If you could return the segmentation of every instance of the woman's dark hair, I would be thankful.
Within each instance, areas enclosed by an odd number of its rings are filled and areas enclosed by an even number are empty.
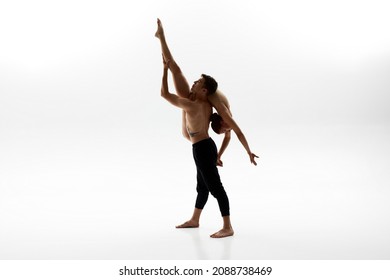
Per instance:
[[[215,133],[220,134],[221,127],[222,117],[216,113],[213,113],[210,118],[212,128]]]
[[[207,95],[210,95],[215,93],[218,87],[218,84],[214,78],[208,75],[204,74],[200,75],[204,78],[204,86],[207,90],[208,91]]]

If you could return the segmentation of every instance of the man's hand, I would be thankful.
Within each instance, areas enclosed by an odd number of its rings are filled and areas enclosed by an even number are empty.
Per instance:
[[[256,167],[257,165],[257,164],[255,160],[255,158],[260,158],[258,156],[252,153],[249,154],[251,163],[255,165]]]

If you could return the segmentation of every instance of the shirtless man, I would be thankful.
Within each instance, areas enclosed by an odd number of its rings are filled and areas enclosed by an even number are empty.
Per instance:
[[[247,141],[243,133],[232,117],[227,99],[220,91],[218,91],[208,96],[208,100],[217,111],[222,118],[225,127],[224,128],[225,137],[221,147],[217,161],[218,165],[222,165],[220,158],[230,140],[230,130],[233,130],[244,147],[249,156],[251,164],[257,165],[255,158],[258,158],[250,149]],[[187,98],[194,101],[194,96],[190,89],[189,85],[180,68],[175,61],[167,45],[164,32],[161,21],[157,18],[157,31],[155,35],[160,41],[163,55],[165,61],[169,61],[169,69],[173,76],[174,85],[179,96],[183,98]]]
[[[198,228],[201,213],[208,198],[209,192],[217,199],[219,207],[223,220],[223,228],[209,237],[215,238],[222,238],[234,235],[230,220],[229,200],[222,184],[220,178],[216,164],[217,156],[217,150],[214,141],[208,136],[209,122],[212,111],[211,105],[208,101],[207,96],[215,92],[217,85],[216,81],[210,76],[203,74],[199,80],[195,81],[191,89],[193,99],[183,98],[169,92],[167,79],[168,75],[168,66],[171,61],[165,60],[164,65],[161,92],[161,96],[173,105],[182,108],[183,112],[184,123],[188,138],[192,143],[193,151],[193,155],[197,169],[197,197],[192,218],[188,221],[176,228]]]
[[[222,142],[221,146],[218,152],[217,161],[217,166],[219,166],[223,167],[223,163],[221,159],[221,158],[223,154],[230,142],[231,136],[231,129],[227,123],[223,121],[223,119],[217,113],[213,113],[211,116],[210,120],[211,122],[211,126],[214,132],[218,134],[224,134],[224,138]],[[229,103],[226,97],[217,89],[216,94],[212,94],[216,96],[218,93],[218,96],[223,103],[227,107],[229,111],[229,115],[232,116],[231,114],[230,107]],[[185,138],[189,139],[189,137],[188,133],[186,129],[185,120],[185,113],[183,110],[182,127],[182,133]],[[210,100],[210,97],[207,98]]]

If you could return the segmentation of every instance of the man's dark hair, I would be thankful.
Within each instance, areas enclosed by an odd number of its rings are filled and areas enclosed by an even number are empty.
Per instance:
[[[212,128],[215,133],[220,134],[221,127],[222,117],[216,113],[213,113],[210,118]]]
[[[210,95],[215,93],[218,87],[218,84],[214,78],[208,75],[204,74],[200,75],[204,78],[204,86],[207,90],[208,91],[207,95]]]

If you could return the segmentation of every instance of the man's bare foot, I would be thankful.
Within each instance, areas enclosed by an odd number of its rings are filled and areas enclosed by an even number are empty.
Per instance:
[[[161,21],[159,20],[161,19],[157,19],[157,30],[155,34],[155,38],[156,37],[160,39],[164,36],[164,32]]]
[[[219,231],[211,235],[210,236],[210,237],[215,238],[222,238],[226,237],[231,236],[235,233],[234,232],[232,228],[228,228],[230,229],[222,229]]]
[[[199,227],[199,223],[195,221],[191,220],[188,221],[180,225],[176,226],[176,228],[197,228]]]

